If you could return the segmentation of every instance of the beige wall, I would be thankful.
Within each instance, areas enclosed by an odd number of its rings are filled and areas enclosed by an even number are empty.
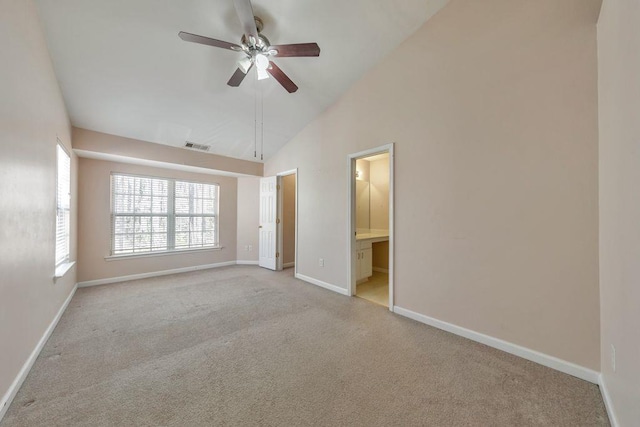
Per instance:
[[[170,163],[189,167],[202,168],[204,172],[211,170],[249,175],[262,176],[263,170],[263,165],[259,163],[180,148],[147,142],[73,127],[73,148],[101,155],[119,156],[155,162]]]
[[[295,189],[296,178],[295,174],[283,176],[282,179],[283,215],[282,221],[283,233],[283,264],[289,264],[295,262],[295,197],[296,187]]]
[[[636,0],[605,0],[598,25],[600,142],[599,160],[600,180],[600,266],[602,374],[620,426],[636,426],[640,421],[640,312],[640,198],[639,194],[640,172],[640,79],[640,3]],[[611,369],[611,345],[616,348],[616,370]]]
[[[348,154],[395,142],[396,305],[597,370],[600,366],[598,265],[597,86],[596,27],[600,0],[494,0],[476,1],[454,0],[351,88],[337,103],[328,109],[266,163],[265,174],[299,167],[299,225],[298,270],[301,274],[347,289],[347,224],[348,220],[346,159]],[[318,258],[324,258],[325,267],[318,266]]]
[[[0,0],[0,54],[2,61],[0,69],[0,195],[0,269],[2,276],[0,282],[0,418],[3,412],[5,394],[75,285],[75,268],[54,283],[56,176],[56,135],[71,152],[71,131],[64,103],[53,70],[35,7],[31,0]],[[76,191],[77,159],[72,155],[72,179],[71,260],[77,256],[75,243],[77,202]]]
[[[369,179],[370,164],[369,161],[362,159],[357,159],[356,163],[355,192],[356,190],[355,198],[356,196],[355,205],[356,227],[357,232],[365,232],[371,228],[370,217],[371,195]]]
[[[79,201],[78,246],[79,250],[78,261],[78,278],[79,282],[167,270],[232,261],[236,260],[237,220],[237,178],[192,173],[128,164],[81,158],[79,164],[79,178],[78,193]],[[110,253],[110,172],[118,172],[142,175],[185,179],[220,184],[219,214],[220,242],[223,249],[188,252],[177,254],[143,257],[136,257],[114,260],[104,260]]]
[[[253,177],[238,177],[237,226],[237,260],[242,261],[247,261],[258,262],[258,241],[259,235],[258,231],[259,223],[259,201],[260,179]]]
[[[356,162],[356,170],[358,173],[358,177],[355,179],[359,180],[369,182],[370,178],[369,173],[370,175],[370,163],[368,160],[362,159],[357,159]]]
[[[388,230],[389,226],[389,159],[384,159],[370,161],[370,228]]]

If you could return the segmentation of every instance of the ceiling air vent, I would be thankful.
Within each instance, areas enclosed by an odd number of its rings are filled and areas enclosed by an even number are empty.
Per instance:
[[[191,142],[187,141],[185,144],[185,147],[191,149],[201,151],[209,151],[210,147],[209,145],[204,145]]]

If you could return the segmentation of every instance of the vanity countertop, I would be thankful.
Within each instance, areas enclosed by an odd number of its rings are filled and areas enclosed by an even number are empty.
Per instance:
[[[368,240],[377,241],[375,242],[388,241],[389,239],[389,234],[388,230],[367,230],[369,231],[360,233],[360,232],[356,233],[356,241]]]

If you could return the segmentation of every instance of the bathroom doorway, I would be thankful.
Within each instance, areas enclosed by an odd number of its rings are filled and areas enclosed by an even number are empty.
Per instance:
[[[393,311],[393,149],[393,144],[349,155],[349,177],[350,223],[349,235],[350,247],[349,255],[350,259],[350,294],[389,308]]]

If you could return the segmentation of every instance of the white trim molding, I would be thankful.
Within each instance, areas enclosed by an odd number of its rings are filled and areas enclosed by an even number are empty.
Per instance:
[[[150,257],[167,256],[171,256],[183,254],[188,254],[200,252],[215,251],[219,251],[225,248],[222,246],[214,246],[210,247],[197,248],[181,249],[174,249],[165,251],[145,252],[128,254],[114,255],[109,255],[104,257],[105,261],[110,261],[125,260],[129,259]]]
[[[69,261],[71,262],[67,262],[63,263],[56,268],[54,274],[54,282],[61,278],[63,278],[71,269],[76,263],[76,261]]]
[[[612,427],[619,427],[620,425],[618,422],[615,412],[612,400],[605,382],[604,375],[600,374],[598,379],[598,383],[600,390],[605,406],[609,419],[610,423]]]
[[[77,283],[71,291],[67,298],[58,311],[56,315],[52,320],[34,349],[23,365],[18,374],[0,402],[0,421],[1,421],[30,371],[32,367],[46,343],[50,337],[73,297],[78,287]]]
[[[290,268],[295,266],[295,262],[288,262],[283,264],[283,268]]]
[[[77,286],[80,287],[86,287],[102,285],[128,281],[162,276],[181,273],[216,268],[235,265],[239,262],[235,261],[231,261],[216,263],[166,270],[144,273],[94,280],[79,282]]]
[[[236,263],[238,265],[258,265],[260,261],[256,260],[237,260]]]
[[[576,377],[595,384],[599,384],[599,372],[590,369],[558,358],[487,335],[430,317],[395,305],[392,312],[428,325],[509,353],[539,364]]]
[[[330,284],[311,277],[296,273],[294,277],[301,280],[318,286],[349,297],[349,291],[345,288]]]

